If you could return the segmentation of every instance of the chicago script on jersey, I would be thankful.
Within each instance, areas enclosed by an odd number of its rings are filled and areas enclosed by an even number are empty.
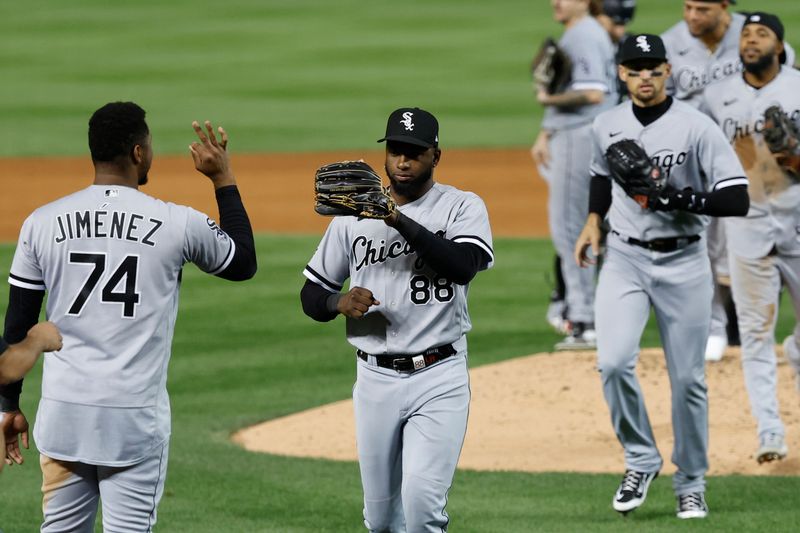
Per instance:
[[[388,244],[382,239],[378,248],[374,247],[373,240],[361,235],[354,239],[352,247],[352,253],[355,260],[355,270],[358,271],[365,266],[383,263],[391,258],[396,258],[413,253],[411,246],[407,242],[401,241],[394,241]]]
[[[140,243],[153,247],[157,244],[153,239],[156,233],[164,223],[162,221],[134,213],[87,210],[58,215],[56,220],[58,227],[57,234],[54,240],[58,245],[68,240],[91,238],[107,238]]]
[[[414,253],[413,248],[406,241],[394,241],[388,244],[383,240],[379,241],[380,245],[376,249],[373,240],[359,234],[354,240],[351,248],[352,254],[355,260],[355,270],[358,271],[367,266],[383,263],[390,259],[400,257]],[[425,262],[419,257],[415,263],[414,268],[418,270],[423,268]],[[438,236],[444,238],[446,231],[440,230],[434,233]]]

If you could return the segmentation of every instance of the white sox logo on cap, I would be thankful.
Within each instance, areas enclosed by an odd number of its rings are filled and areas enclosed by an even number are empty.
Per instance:
[[[644,52],[650,52],[651,50],[650,44],[647,41],[647,39],[645,35],[641,35],[636,38],[636,46],[642,50]]]
[[[402,116],[404,117],[401,121],[407,131],[413,131],[414,127],[412,120],[413,116],[413,112],[404,112]]]

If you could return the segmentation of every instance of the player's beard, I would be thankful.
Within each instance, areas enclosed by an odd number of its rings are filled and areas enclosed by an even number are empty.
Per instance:
[[[744,58],[740,55],[744,68],[749,73],[757,76],[763,73],[772,67],[775,55],[774,49],[768,51],[763,55],[760,56],[756,61],[748,63],[744,61]]]
[[[412,181],[402,182],[395,180],[393,174],[389,172],[388,166],[385,166],[386,173],[389,177],[391,188],[394,192],[403,197],[408,198],[416,198],[420,197],[423,190],[427,186],[428,182],[432,179],[433,171],[432,167],[418,176]]]
[[[141,186],[146,185],[148,182],[148,176],[147,174],[143,174],[145,175],[139,176],[138,181],[138,185]]]

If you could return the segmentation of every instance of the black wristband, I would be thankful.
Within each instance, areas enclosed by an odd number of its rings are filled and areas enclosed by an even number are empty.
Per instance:
[[[21,394],[23,381],[19,379],[19,381],[0,386],[0,412],[8,412],[19,411],[19,399]]]

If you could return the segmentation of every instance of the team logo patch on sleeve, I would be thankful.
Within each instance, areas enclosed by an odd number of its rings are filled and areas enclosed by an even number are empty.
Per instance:
[[[217,224],[213,219],[207,218],[207,222],[209,229],[217,233],[217,238],[224,241],[228,241],[228,236]]]

